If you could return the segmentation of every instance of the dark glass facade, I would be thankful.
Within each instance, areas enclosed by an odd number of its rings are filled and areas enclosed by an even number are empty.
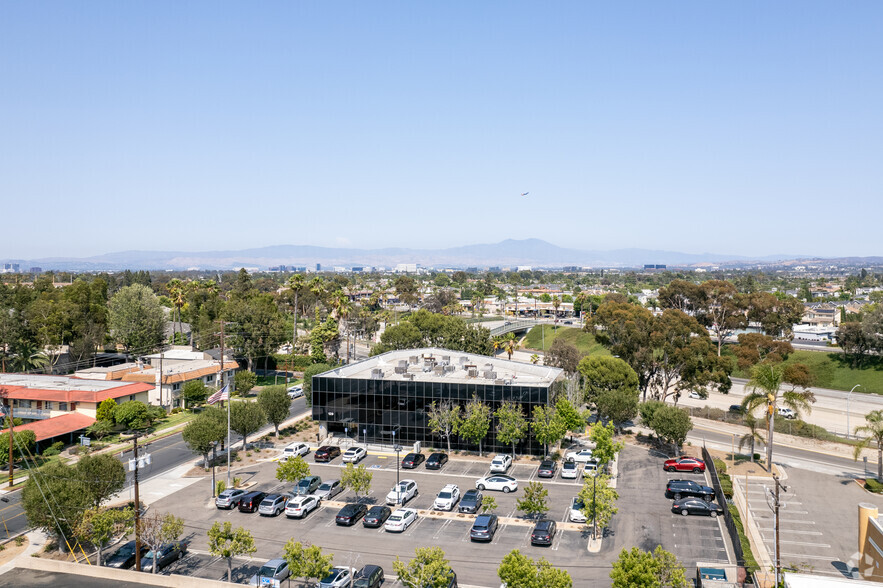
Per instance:
[[[399,442],[406,446],[419,440],[424,447],[447,448],[446,441],[429,430],[427,413],[432,402],[449,401],[464,405],[475,395],[490,406],[492,414],[505,399],[520,403],[527,420],[532,415],[533,405],[547,405],[551,386],[522,386],[454,382],[446,381],[415,381],[326,377],[319,375],[312,378],[313,419],[327,424],[328,431],[338,436],[346,435],[359,441],[389,445]],[[490,430],[483,443],[483,450],[491,452],[511,452],[511,447],[497,443],[495,431],[496,422],[492,419]],[[529,438],[515,447],[517,453],[542,455],[543,446]],[[451,449],[478,450],[477,446],[455,436],[451,440]]]

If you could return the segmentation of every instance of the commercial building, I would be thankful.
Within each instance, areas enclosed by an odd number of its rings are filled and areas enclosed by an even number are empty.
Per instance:
[[[505,401],[513,401],[521,405],[525,417],[530,418],[535,405],[548,405],[555,381],[563,379],[563,370],[436,348],[393,351],[323,373],[312,378],[313,418],[331,435],[349,437],[364,442],[409,445],[419,441],[425,447],[447,447],[447,441],[431,431],[428,414],[432,404],[449,401],[464,406],[475,396],[495,410]],[[497,441],[494,420],[482,445],[485,451],[511,451],[511,447]],[[529,437],[515,446],[518,453],[542,454],[544,447]],[[477,449],[477,445],[455,436],[451,440],[451,447],[459,449]]]

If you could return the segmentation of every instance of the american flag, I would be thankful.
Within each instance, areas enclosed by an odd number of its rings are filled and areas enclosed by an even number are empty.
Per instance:
[[[215,393],[210,396],[207,400],[208,404],[214,404],[220,401],[225,401],[229,400],[228,385],[226,385]]]

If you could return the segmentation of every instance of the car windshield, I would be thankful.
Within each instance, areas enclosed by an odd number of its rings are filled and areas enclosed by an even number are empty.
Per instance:
[[[135,552],[135,545],[125,545],[119,549],[117,553],[118,556],[129,556]]]
[[[577,467],[575,462],[571,461],[565,462],[563,467],[566,469],[574,469]]]
[[[263,566],[260,570],[260,577],[273,577],[276,572],[276,568],[273,566]]]
[[[578,498],[573,500],[572,507],[573,509],[580,510],[584,507],[584,503],[579,499]]]
[[[341,574],[341,570],[332,570],[331,573],[322,580],[323,583],[328,583],[336,581]]]
[[[329,490],[332,486],[332,484],[328,483],[322,483],[324,484],[320,485],[319,490]]]
[[[398,487],[398,490],[401,491],[406,491],[407,489],[407,484],[405,483],[400,483]]]
[[[453,495],[449,492],[440,492],[438,496],[439,499],[450,499]]]
[[[402,516],[400,515],[391,515],[389,518],[390,521],[394,522],[402,520]]]

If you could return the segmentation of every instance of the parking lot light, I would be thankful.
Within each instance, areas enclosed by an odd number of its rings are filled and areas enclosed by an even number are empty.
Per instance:
[[[396,461],[396,489],[397,503],[401,501],[401,496],[399,482],[400,484],[399,474],[400,476],[400,462],[399,455],[402,449],[403,449],[401,445],[397,444],[394,447],[397,456]]]

